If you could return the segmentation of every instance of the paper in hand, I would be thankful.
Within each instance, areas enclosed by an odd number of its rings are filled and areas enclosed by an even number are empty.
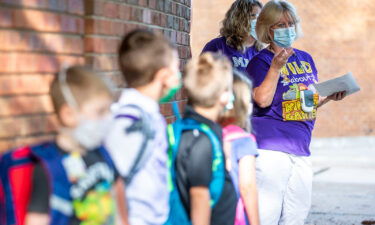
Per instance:
[[[354,77],[351,72],[348,73],[340,77],[336,78],[320,83],[314,84],[314,86],[318,92],[320,96],[324,96],[323,97],[332,95],[333,94],[339,92],[346,91],[346,96],[350,95],[360,90],[360,88]]]

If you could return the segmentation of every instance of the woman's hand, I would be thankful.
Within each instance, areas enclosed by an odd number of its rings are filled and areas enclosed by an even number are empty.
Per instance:
[[[341,91],[343,92],[338,92],[331,95],[327,97],[327,99],[335,101],[339,101],[344,99],[346,96],[346,91]]]
[[[320,97],[319,102],[317,107],[319,108],[320,107],[328,102],[332,100],[334,101],[338,101],[343,100],[346,96],[346,91],[341,91],[343,92],[337,92],[327,97]]]
[[[274,58],[272,59],[271,68],[275,70],[280,71],[282,68],[287,62],[290,56],[294,54],[294,52],[293,48],[285,49],[283,48],[280,52],[276,53],[275,54]]]
[[[280,72],[283,67],[287,62],[289,58],[294,52],[293,48],[286,49],[282,48],[277,54],[276,52],[269,69],[264,80],[260,86],[254,89],[253,94],[254,100],[260,108],[264,108],[269,107],[272,103],[277,86],[280,76]]]

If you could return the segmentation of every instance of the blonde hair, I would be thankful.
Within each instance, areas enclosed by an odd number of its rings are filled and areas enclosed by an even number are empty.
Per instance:
[[[235,70],[233,73],[233,93],[235,98],[234,105],[233,109],[229,110],[222,114],[219,120],[222,126],[226,126],[232,124],[236,125],[249,131],[251,129],[249,121],[251,107],[252,101],[251,103],[252,82],[241,72]]]
[[[186,69],[186,73],[184,77],[184,83],[187,93],[189,99],[189,103],[194,106],[198,106],[208,108],[213,107],[217,102],[223,92],[231,87],[232,81],[232,66],[230,62],[227,57],[220,54],[207,52],[195,59],[193,59],[187,64]]]
[[[86,67],[80,66],[72,66],[66,70],[66,79],[63,84],[60,80],[57,74],[51,85],[50,91],[50,95],[55,112],[59,115],[60,110],[63,105],[67,104],[67,100],[64,94],[62,89],[62,85],[67,85],[72,94],[75,101],[80,108],[87,100],[93,99],[91,98],[102,95],[108,95],[109,97],[113,97],[113,94],[108,84],[92,70]]]
[[[231,6],[229,10],[227,11],[224,19],[222,22],[222,27],[220,30],[220,35],[225,37],[227,45],[231,46],[239,51],[245,51],[243,45],[250,33],[251,23],[250,25],[252,11],[254,7],[262,8],[262,3],[257,0],[236,0]],[[259,51],[262,47],[263,49],[263,45],[257,41],[256,41],[255,45]]]
[[[302,31],[300,25],[300,19],[298,16],[296,8],[290,3],[286,1],[282,0],[272,0],[268,2],[263,8],[258,18],[256,26],[256,31],[258,38],[258,40],[264,43],[268,44],[272,42],[273,38],[270,34],[270,28],[278,22],[285,13],[289,15],[295,24],[296,33],[297,35],[296,39],[302,35]]]

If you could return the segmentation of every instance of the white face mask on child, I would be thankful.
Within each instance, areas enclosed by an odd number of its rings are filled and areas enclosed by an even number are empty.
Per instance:
[[[80,115],[79,118],[79,125],[75,128],[70,130],[71,135],[78,143],[82,147],[86,150],[94,150],[100,147],[110,127],[112,119],[110,115],[100,119],[87,119]],[[73,108],[77,111],[79,111],[79,106],[75,98],[66,81],[66,70],[64,67],[59,74],[59,82],[63,96],[69,106]]]
[[[72,134],[75,140],[83,147],[88,150],[94,150],[101,146],[102,143],[109,129],[111,122],[111,116],[107,116],[103,119],[92,120],[84,119],[80,119],[79,125],[74,129],[73,128]]]

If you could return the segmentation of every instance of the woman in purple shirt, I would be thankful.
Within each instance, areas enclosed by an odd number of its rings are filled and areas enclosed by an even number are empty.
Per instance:
[[[214,39],[207,43],[202,51],[202,52],[221,52],[229,58],[232,63],[234,68],[241,71],[246,71],[246,68],[250,60],[261,50],[263,46],[260,42],[256,41],[256,34],[255,29],[256,19],[262,8],[262,4],[257,0],[236,0],[231,6],[231,7],[227,12],[225,18],[222,23],[222,27],[220,31],[220,37]]]
[[[247,72],[254,83],[253,97],[255,102],[252,123],[259,147],[259,156],[257,160],[257,182],[259,193],[259,212],[262,225],[302,225],[308,214],[311,202],[312,174],[311,165],[308,156],[310,155],[309,146],[317,112],[317,108],[331,100],[342,100],[346,94],[341,92],[325,98],[319,96],[313,86],[318,80],[318,73],[312,58],[307,52],[292,48],[293,41],[298,38],[301,32],[298,16],[295,7],[286,1],[271,0],[264,7],[258,18],[256,29],[258,40],[270,45],[265,49],[259,52],[250,62],[247,68]]]

